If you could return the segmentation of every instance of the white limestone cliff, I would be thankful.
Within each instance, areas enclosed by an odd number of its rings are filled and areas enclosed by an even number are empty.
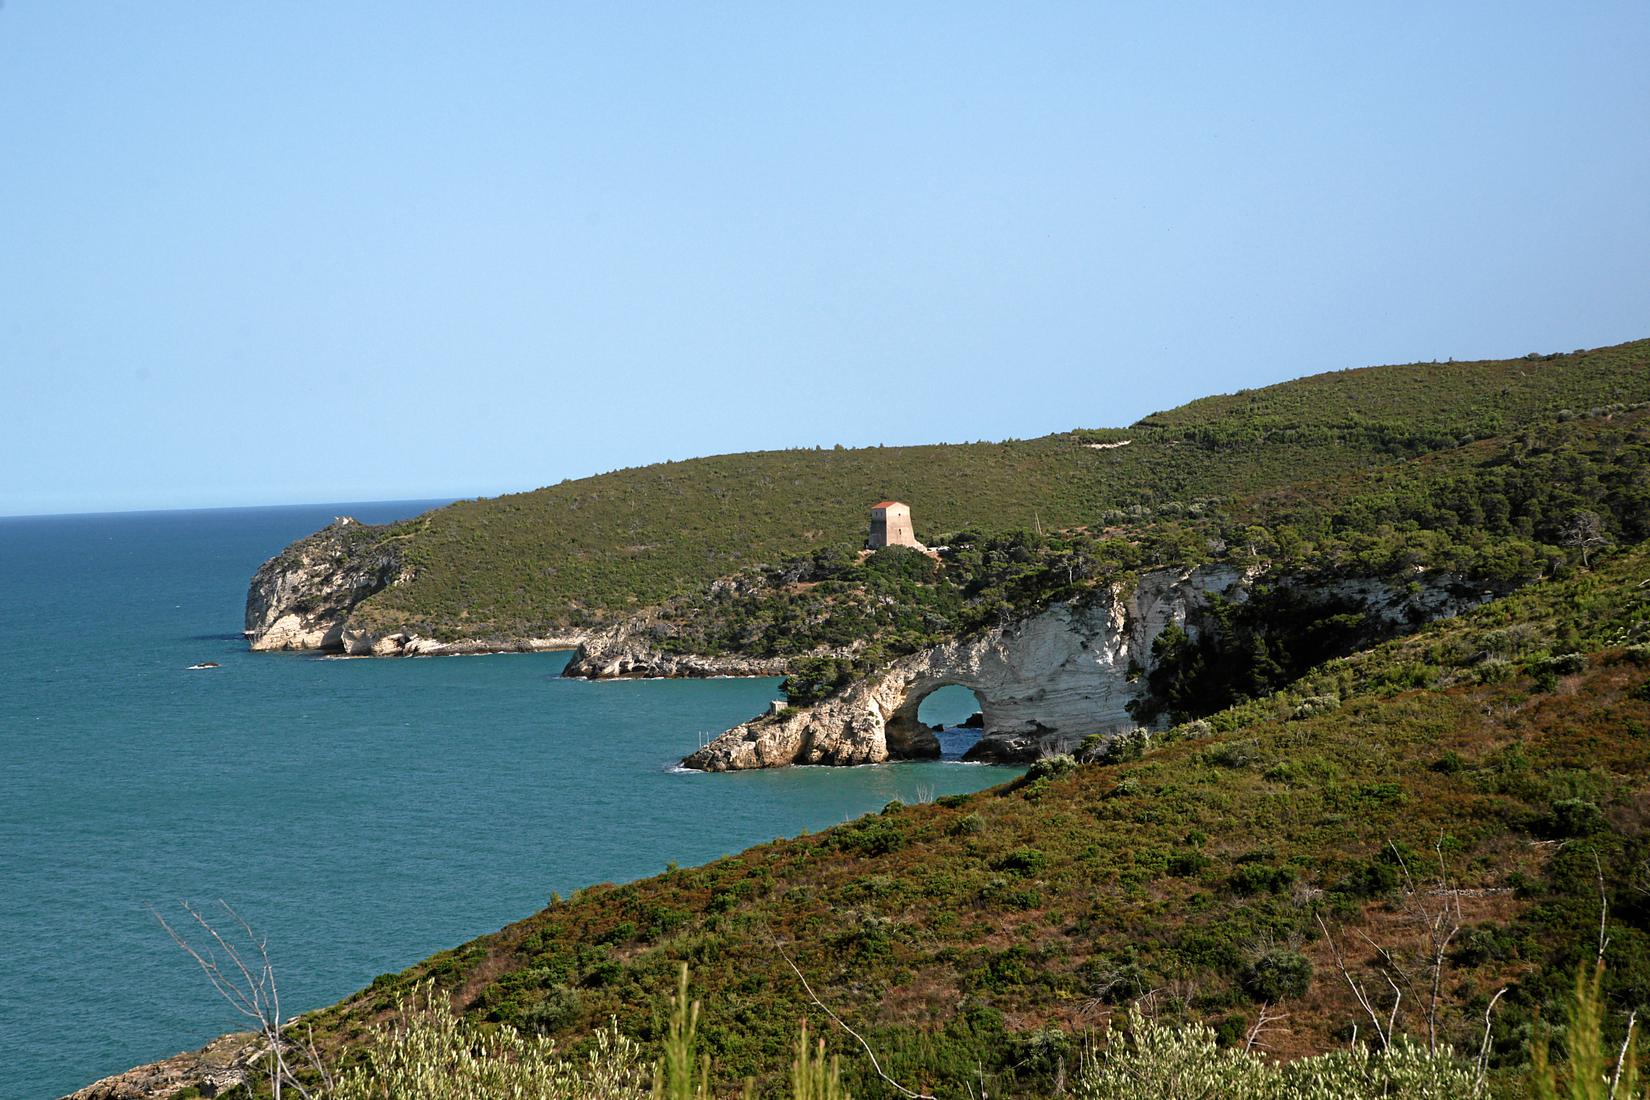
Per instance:
[[[362,525],[349,517],[340,517],[324,529],[294,543],[259,568],[249,586],[245,615],[245,633],[253,650],[341,650],[349,613],[364,599],[404,579],[408,572],[394,545],[376,537],[376,529]]]
[[[261,566],[249,584],[244,632],[253,651],[312,650],[354,656],[430,656],[573,649],[586,635],[571,632],[545,637],[439,640],[408,630],[372,631],[351,617],[360,603],[376,593],[411,579],[411,569],[401,557],[398,540],[384,537],[384,529],[361,524],[349,517],[340,517],[327,527],[294,543]]]
[[[686,767],[719,771],[801,764],[861,764],[938,754],[937,739],[916,718],[923,699],[943,685],[961,685],[973,691],[980,705],[984,732],[970,758],[1026,762],[1046,752],[1068,749],[1090,733],[1118,733],[1137,725],[1127,706],[1144,694],[1153,640],[1173,621],[1197,636],[1211,597],[1245,600],[1252,575],[1224,563],[1190,570],[1149,572],[1131,586],[1107,588],[1077,601],[1057,604],[1027,619],[901,658],[882,671],[810,707],[768,714],[735,727],[682,761]],[[1491,595],[1442,576],[1405,584],[1382,579],[1356,578],[1313,583],[1313,594],[1323,600],[1354,600],[1378,623],[1399,629],[1456,612]]]

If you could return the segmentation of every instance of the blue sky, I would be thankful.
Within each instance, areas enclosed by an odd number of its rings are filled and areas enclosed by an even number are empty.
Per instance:
[[[1349,365],[1561,351],[1650,335],[1650,5],[899,4],[199,3],[5,0],[0,23],[0,514],[489,494],[651,461],[754,448],[998,438],[1122,423],[1193,397]]]

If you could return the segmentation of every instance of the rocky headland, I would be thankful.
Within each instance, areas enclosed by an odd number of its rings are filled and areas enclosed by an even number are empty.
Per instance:
[[[402,540],[383,527],[364,525],[345,515],[319,531],[295,542],[260,567],[249,584],[243,631],[253,651],[310,650],[352,656],[434,656],[572,649],[585,639],[583,632],[562,632],[540,637],[495,636],[440,640],[407,628],[379,629],[358,620],[357,609],[368,597],[412,579],[413,568],[405,559]]]

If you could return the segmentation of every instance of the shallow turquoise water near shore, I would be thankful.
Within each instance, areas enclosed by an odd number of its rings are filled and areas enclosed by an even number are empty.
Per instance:
[[[238,632],[247,578],[262,560],[345,510],[368,523],[421,512],[428,502],[0,520],[0,1037],[0,1097],[52,1097],[129,1066],[190,1048],[238,1024],[147,910],[228,899],[267,937],[289,1010],[317,1007],[438,950],[499,927],[584,884],[636,878],[838,822],[898,799],[979,789],[1011,779],[1010,770],[938,762],[713,776],[676,772],[670,765],[702,738],[760,711],[777,692],[774,679],[589,683],[559,679],[565,654],[394,660],[324,660],[309,655],[249,654]],[[961,720],[969,702],[952,698],[946,720]]]

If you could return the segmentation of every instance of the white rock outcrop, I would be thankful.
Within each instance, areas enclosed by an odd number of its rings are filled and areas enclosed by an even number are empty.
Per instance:
[[[350,612],[364,599],[404,579],[408,572],[394,543],[379,537],[380,529],[362,525],[350,517],[340,517],[324,529],[294,543],[259,568],[249,586],[245,615],[245,633],[253,650],[344,650],[343,636]]]
[[[351,618],[358,605],[372,595],[410,579],[412,572],[401,556],[399,539],[387,536],[392,528],[363,525],[349,517],[339,517],[330,526],[295,542],[260,567],[249,585],[244,632],[252,650],[313,650],[355,656],[429,656],[572,649],[585,640],[586,634],[577,631],[542,637],[492,637],[440,640],[402,629],[375,632]]]
[[[782,657],[767,658],[732,655],[711,656],[688,653],[668,653],[659,648],[660,637],[668,636],[669,628],[660,624],[654,611],[644,613],[587,635],[581,639],[573,656],[562,673],[565,677],[598,680],[656,678],[707,678],[727,676],[781,676],[787,673],[787,659]]]
[[[584,636],[576,634],[543,637],[440,640],[404,631],[376,634],[346,621],[338,636],[339,647],[344,655],[381,657],[450,656],[513,652],[534,652],[575,649],[581,642]]]
[[[1198,637],[1212,597],[1244,601],[1255,575],[1225,563],[1189,570],[1148,572],[1130,587],[1114,587],[1077,601],[1058,604],[1024,620],[899,659],[883,671],[809,707],[765,715],[733,728],[682,761],[686,767],[718,771],[802,764],[861,764],[938,754],[938,742],[916,716],[923,699],[942,686],[958,684],[973,691],[980,705],[984,731],[970,758],[1026,762],[1046,752],[1069,749],[1088,734],[1121,732],[1137,725],[1127,707],[1145,693],[1153,642],[1172,621]],[[1397,633],[1488,599],[1493,593],[1435,574],[1408,584],[1369,577],[1302,582],[1316,603],[1360,605],[1381,633]]]
[[[979,701],[984,727],[976,756],[991,759],[1028,759],[1049,748],[1093,732],[1133,727],[1127,705],[1142,694],[1152,642],[1169,622],[1187,623],[1213,592],[1241,599],[1247,576],[1231,566],[1215,565],[1184,572],[1153,572],[1125,591],[1113,587],[1080,601],[1057,604],[1030,618],[899,659],[885,671],[811,707],[758,718],[734,728],[684,760],[687,767],[718,771],[797,764],[858,764],[939,754],[937,740],[916,718],[923,699],[942,686],[961,685],[971,690]]]

